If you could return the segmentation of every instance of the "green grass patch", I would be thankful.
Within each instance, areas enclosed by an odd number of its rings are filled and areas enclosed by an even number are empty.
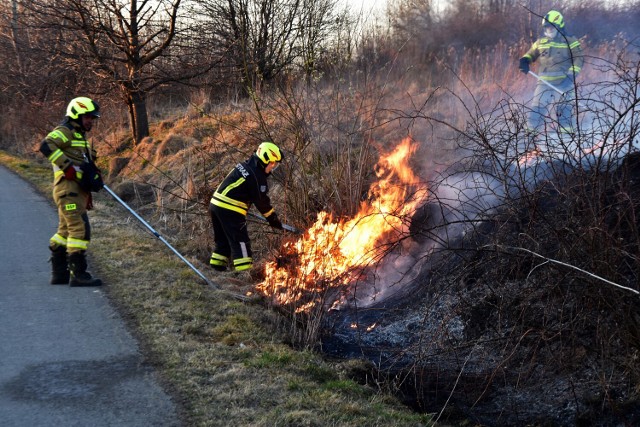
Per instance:
[[[296,359],[292,351],[282,348],[278,351],[266,351],[259,354],[257,358],[251,361],[249,365],[252,366],[263,369],[276,368],[284,368],[294,363]]]
[[[323,386],[326,390],[340,392],[347,394],[351,394],[356,395],[360,394],[365,395],[371,395],[371,389],[366,388],[361,385],[356,383],[351,380],[339,379],[335,380],[327,381]]]

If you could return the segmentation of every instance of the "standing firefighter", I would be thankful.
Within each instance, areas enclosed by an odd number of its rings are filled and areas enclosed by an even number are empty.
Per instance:
[[[534,93],[531,111],[528,116],[528,132],[533,136],[539,134],[544,124],[544,118],[549,115],[550,108],[555,107],[558,123],[558,133],[573,134],[573,103],[575,99],[575,79],[581,70],[584,60],[580,42],[575,36],[568,35],[562,13],[551,9],[542,20],[544,35],[536,41],[525,55],[520,59],[519,68],[525,74],[529,73],[530,64],[538,60],[539,80]],[[561,91],[561,95],[543,82],[551,84]]]
[[[278,229],[283,229],[282,225],[271,204],[268,194],[267,177],[276,169],[283,157],[279,148],[271,142],[262,142],[256,152],[245,162],[237,164],[222,182],[214,193],[209,207],[214,233],[215,247],[210,259],[210,266],[219,271],[225,271],[232,257],[235,271],[249,270],[253,264],[252,255],[247,227],[246,216],[252,202],[266,218],[271,226]]]
[[[87,270],[86,250],[90,240],[90,226],[87,211],[92,208],[91,191],[98,191],[101,187],[102,182],[99,172],[93,163],[97,154],[85,137],[85,133],[91,130],[95,119],[100,117],[98,104],[90,98],[78,97],[69,102],[63,122],[47,135],[40,145],[40,150],[52,163],[54,172],[53,197],[58,209],[59,223],[57,231],[50,240],[52,271],[51,284],[68,284],[72,286],[101,286],[101,279],[93,278]]]

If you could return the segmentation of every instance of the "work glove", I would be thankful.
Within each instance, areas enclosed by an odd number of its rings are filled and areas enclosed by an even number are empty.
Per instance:
[[[93,209],[92,193],[89,192],[88,195],[86,206],[86,210],[88,211]]]
[[[270,226],[277,229],[283,229],[283,226],[276,213],[275,212],[266,218]]]
[[[73,165],[69,165],[68,167],[64,169],[64,173],[65,179],[72,181],[75,181],[76,179],[76,170],[74,166]]]
[[[530,62],[528,58],[523,57],[523,58],[520,59],[519,65],[519,69],[522,73],[526,74],[529,72],[530,68],[529,66]]]

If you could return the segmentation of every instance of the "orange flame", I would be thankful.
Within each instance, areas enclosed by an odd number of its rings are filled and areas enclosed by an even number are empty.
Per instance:
[[[406,137],[393,151],[380,159],[376,166],[377,181],[370,187],[368,201],[361,203],[358,213],[351,220],[336,220],[330,213],[320,212],[315,223],[300,239],[284,244],[279,260],[267,263],[265,267],[265,280],[257,286],[258,292],[270,297],[276,305],[294,304],[296,312],[306,312],[325,301],[328,290],[352,284],[362,277],[364,270],[378,261],[399,242],[408,229],[410,216],[427,195],[425,186],[421,184],[407,163],[418,146]]]
[[[537,160],[538,160],[541,155],[541,153],[538,149],[534,149],[534,150],[529,151],[524,154],[519,158],[518,159],[518,165],[520,166],[529,165],[533,163]]]

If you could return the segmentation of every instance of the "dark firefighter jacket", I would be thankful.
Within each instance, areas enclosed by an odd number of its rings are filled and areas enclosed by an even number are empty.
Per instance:
[[[96,156],[96,152],[87,140],[83,132],[71,120],[66,120],[47,135],[40,145],[40,152],[46,156],[53,165],[54,175],[54,181],[57,182],[58,178],[64,175],[64,171],[69,165],[80,166],[83,162],[86,156],[95,161]],[[82,172],[77,169],[76,174],[79,180]]]
[[[546,81],[555,81],[559,82],[569,76],[575,78],[581,70],[584,60],[580,41],[575,37],[558,32],[555,38],[551,39],[546,37],[542,37],[537,40],[523,57],[528,59],[530,63],[538,61],[540,78]]]
[[[211,200],[212,204],[219,207],[237,212],[245,216],[251,205],[253,203],[260,212],[267,218],[274,213],[268,193],[267,175],[260,159],[254,154],[247,161],[237,164],[215,191]]]

